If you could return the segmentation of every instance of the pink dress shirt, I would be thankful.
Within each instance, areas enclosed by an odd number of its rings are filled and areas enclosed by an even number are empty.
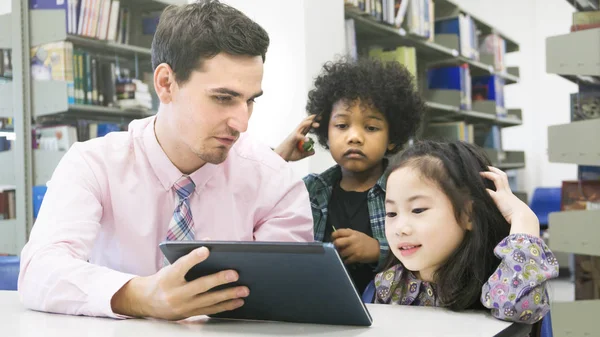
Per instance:
[[[134,276],[147,276],[155,273],[163,266],[163,257],[157,244],[165,240],[169,224],[178,199],[172,187],[182,174],[170,161],[157,142],[153,128],[155,117],[133,121],[126,132],[111,133],[104,137],[73,145],[57,167],[48,185],[48,189],[29,240],[22,252],[18,286],[21,299],[26,307],[36,310],[76,315],[122,317],[112,311],[110,303],[112,296]],[[290,166],[268,147],[258,143],[245,133],[231,149],[226,161],[218,165],[207,164],[190,175],[197,186],[190,199],[197,240],[208,237],[214,240],[251,241],[313,241],[313,223],[308,194],[303,181],[294,179]]]

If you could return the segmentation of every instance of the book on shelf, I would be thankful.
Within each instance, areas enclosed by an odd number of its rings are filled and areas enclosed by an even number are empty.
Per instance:
[[[600,118],[600,89],[593,91],[585,91],[581,90],[577,93],[573,93],[570,95],[570,99],[571,121],[578,121],[583,120],[596,119]]]
[[[403,0],[403,2],[408,1],[408,5],[406,21],[407,31],[418,36],[430,41],[433,41],[435,32],[435,25],[434,4],[432,0]]]
[[[561,211],[584,210],[600,210],[600,180],[579,180],[577,181],[563,181],[561,192]],[[575,300],[585,300],[600,299],[600,256],[592,256],[581,254],[574,254],[575,286]]]
[[[426,128],[423,137],[427,139],[442,141],[463,141],[474,144],[474,125],[466,123],[465,121],[458,121],[456,122],[430,123]]]
[[[0,185],[0,220],[7,220],[16,218],[16,187],[11,185]]]
[[[12,78],[13,73],[12,58],[12,53],[10,49],[0,49],[0,77],[5,78]]]
[[[570,31],[573,32],[591,29],[600,28],[600,11],[578,11],[573,13],[572,18],[572,25]]]
[[[473,60],[479,60],[479,48],[476,25],[474,20],[468,15],[462,13],[455,17],[439,19],[435,21],[435,34],[438,35],[444,34],[455,35],[458,37],[458,48],[460,55]]]
[[[505,72],[506,70],[505,58],[506,52],[506,41],[500,35],[492,33],[482,37],[481,42],[479,46],[479,56],[482,62],[486,56],[488,58],[485,63],[490,63],[494,66],[494,70],[500,72]]]
[[[75,35],[101,40],[125,44],[129,44],[131,38],[132,16],[132,11],[138,8],[123,6],[124,1],[118,0],[30,0],[30,9],[39,10],[64,10],[66,19],[66,29],[68,34]],[[142,34],[148,34],[153,35],[157,25],[160,12],[152,12],[141,15]]]
[[[496,114],[499,116],[505,116],[506,114],[504,95],[504,79],[496,75],[484,75],[482,76],[476,76],[472,77],[472,101],[494,101],[496,108]]]
[[[130,70],[124,67],[119,69],[116,61],[97,53],[92,53],[80,48],[74,48],[72,43],[68,41],[62,41],[38,46],[31,49],[31,75],[33,80],[48,81],[65,81],[67,86],[67,96],[68,104],[75,104],[125,108],[130,109],[145,109],[149,110],[153,109],[152,97],[148,89],[148,84],[130,77]],[[122,83],[132,83],[140,89],[131,91],[122,91]]]
[[[474,143],[479,146],[483,148],[487,148],[501,150],[501,136],[500,127],[496,125],[479,125],[474,128]]]
[[[11,150],[14,146],[14,141],[9,139],[5,136],[0,136],[0,152],[7,151]]]
[[[77,129],[70,125],[54,125],[52,126],[39,126],[35,128],[35,141],[33,145],[35,149],[54,151],[68,151],[72,145],[78,141],[77,133]]]
[[[449,66],[447,65],[435,66],[427,70],[427,87],[429,91],[440,90],[446,90],[455,91],[460,94],[460,102],[459,107],[463,110],[471,110],[472,106],[472,94],[470,70],[468,64],[465,63],[457,66],[453,65]]]
[[[417,82],[417,62],[416,49],[413,47],[398,47],[394,49],[385,49],[377,47],[369,49],[369,57],[379,59],[386,62],[395,61],[405,66],[414,77],[415,85]]]
[[[65,41],[49,43],[31,48],[31,76],[33,80],[50,81],[65,81],[67,85],[67,98],[69,104],[75,104],[75,92],[73,74],[73,43]]]
[[[6,117],[0,117],[0,131],[13,130],[14,128],[14,118]]]
[[[403,28],[410,33],[428,40],[433,41],[434,33],[434,4],[433,0],[345,0],[345,5],[352,6],[359,10],[371,16],[376,20],[389,25],[399,28]]]

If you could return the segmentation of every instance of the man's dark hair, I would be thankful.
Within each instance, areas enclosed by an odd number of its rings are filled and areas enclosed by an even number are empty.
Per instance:
[[[202,61],[213,57],[222,52],[233,55],[261,56],[264,62],[267,50],[270,42],[267,32],[259,25],[237,9],[216,0],[198,0],[197,2],[180,6],[168,6],[161,15],[157,29],[153,39],[151,55],[153,71],[160,63],[166,63],[173,69],[178,83],[185,83],[189,78],[193,70],[198,69],[202,66]]]
[[[426,179],[435,183],[448,197],[453,207],[455,219],[459,222],[467,216],[472,224],[472,230],[467,230],[463,240],[445,263],[441,265],[433,276],[442,305],[452,310],[485,309],[480,300],[482,286],[494,272],[501,261],[495,256],[494,249],[497,244],[510,234],[510,225],[501,213],[486,189],[497,191],[492,181],[481,177],[480,172],[489,171],[490,161],[484,152],[475,145],[458,141],[443,143],[425,139],[410,146],[397,158],[398,162],[390,165],[388,174],[403,167],[415,168]],[[401,262],[393,254],[389,254],[386,269]],[[388,185],[388,190],[395,187]]]
[[[358,101],[376,109],[384,115],[389,125],[389,142],[397,146],[385,154],[396,154],[410,138],[415,135],[420,125],[424,110],[424,102],[415,87],[414,77],[404,66],[397,62],[384,62],[379,60],[367,58],[362,58],[357,61],[342,59],[335,62],[329,62],[324,65],[321,73],[316,79],[314,83],[315,88],[309,92],[307,105],[306,109],[309,115],[314,114],[321,116],[321,122],[319,127],[312,131],[317,137],[320,144],[327,149],[328,137],[328,127],[334,103],[341,101],[352,104]]]

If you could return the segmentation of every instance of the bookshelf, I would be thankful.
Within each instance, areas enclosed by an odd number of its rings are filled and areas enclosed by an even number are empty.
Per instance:
[[[474,101],[470,107],[461,106],[461,93],[453,90],[427,90],[427,69],[440,66],[455,66],[467,63],[471,77],[493,75],[504,81],[504,86],[518,84],[520,72],[518,66],[507,66],[502,69],[496,65],[494,55],[483,53],[479,57],[471,58],[461,53],[461,40],[457,34],[436,34],[429,39],[412,32],[405,20],[403,24],[399,26],[386,22],[385,14],[374,15],[366,11],[366,2],[345,0],[345,19],[353,21],[355,41],[347,45],[356,47],[356,54],[363,56],[369,55],[373,47],[385,50],[393,50],[398,47],[413,47],[416,55],[416,78],[419,89],[426,101],[427,113],[424,131],[432,123],[463,122],[471,124],[478,128],[486,129],[492,126],[499,128],[500,146],[494,149],[485,149],[495,165],[504,171],[525,168],[525,151],[504,151],[501,147],[501,129],[522,125],[523,113],[521,109],[506,108],[499,112],[495,101]],[[480,35],[496,34],[504,40],[506,53],[519,51],[518,43],[497,29],[469,13],[450,0],[433,0],[435,21],[467,15],[473,19],[476,29]],[[387,1],[382,1],[382,8],[386,6]],[[407,17],[412,9],[407,9]],[[371,12],[378,10],[370,8]]]
[[[15,186],[16,219],[0,220],[0,253],[19,254],[27,239],[34,222],[33,213],[33,186],[46,184],[66,151],[33,148],[35,141],[32,136],[39,127],[58,124],[79,125],[80,122],[101,123],[111,122],[125,124],[134,119],[155,115],[155,102],[152,98],[152,108],[137,106],[126,107],[119,104],[107,104],[99,98],[93,102],[82,102],[73,100],[71,79],[56,79],[53,72],[51,78],[39,78],[33,68],[34,56],[31,49],[54,43],[65,43],[96,58],[97,70],[101,71],[100,63],[114,63],[119,71],[126,68],[131,71],[126,76],[143,81],[146,74],[151,72],[151,49],[152,35],[142,23],[144,19],[150,19],[169,5],[186,4],[188,0],[120,0],[119,18],[117,22],[116,39],[110,38],[110,17],[104,23],[98,18],[97,24],[90,24],[92,34],[76,34],[72,19],[79,21],[79,8],[54,8],[48,9],[34,8],[33,0],[11,0],[11,13],[0,15],[0,49],[9,49],[12,53],[12,79],[0,81],[0,118],[13,118],[15,142],[10,150],[0,152],[0,162],[14,165],[0,165],[0,185]],[[121,24],[125,7],[129,25]],[[100,2],[110,4],[107,8],[112,9],[113,1],[106,0]],[[101,29],[107,29],[105,38],[101,37]],[[70,56],[64,56],[68,63]],[[73,77],[76,72],[73,65]],[[66,67],[65,72],[71,71]]]
[[[579,86],[578,100],[583,93],[600,94],[600,32],[600,28],[594,28],[546,38],[546,73],[555,74],[572,81]],[[592,205],[597,205],[583,193],[584,180],[578,180],[578,195],[585,197],[579,201],[585,205],[581,210],[567,210],[549,214],[550,248],[556,251],[577,254],[585,256],[600,256],[600,210]],[[594,166],[600,166],[600,119],[589,116],[584,118],[573,114],[573,104],[570,123],[549,126],[547,131],[548,139],[548,157],[550,162]],[[551,304],[554,335],[565,336],[597,336],[600,331],[595,319],[600,308],[600,300],[596,296],[600,283],[592,262],[590,279],[585,281],[597,289],[590,294],[581,293],[596,299],[577,300],[573,302],[557,303]],[[589,0],[568,0],[578,11],[587,10],[598,10],[598,2]],[[577,271],[575,277],[576,295],[580,285]],[[563,204],[565,196],[565,191],[563,191]]]

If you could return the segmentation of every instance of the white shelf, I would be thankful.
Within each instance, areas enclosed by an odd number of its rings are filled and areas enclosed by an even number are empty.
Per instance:
[[[13,100],[13,85],[11,81],[7,83],[0,83],[0,118],[13,118],[14,116],[13,108],[12,104]]]
[[[546,38],[546,71],[550,73],[564,75],[575,75],[600,76],[600,28],[585,30]]]
[[[503,170],[510,169],[516,169],[525,167],[525,152],[521,151],[505,151],[489,148],[485,148],[483,149],[491,161],[493,166]]]
[[[33,99],[32,108],[32,114],[35,118],[50,114],[54,114],[67,111],[68,109],[68,102],[67,83],[63,81],[45,81],[35,80],[31,82],[31,90]]]
[[[14,150],[10,150],[6,151],[0,151],[0,185],[15,185],[15,171]]]
[[[551,301],[551,310],[553,335],[558,337],[567,336],[577,337],[582,336],[600,336],[600,329],[598,325],[598,312],[600,312],[600,300],[582,300],[571,302],[555,302]]]
[[[10,12],[9,14],[0,15],[0,49],[12,49],[12,20]]]
[[[569,211],[550,213],[549,218],[550,247],[552,250],[571,253],[587,255],[600,256],[600,210],[588,210],[576,211]]]
[[[84,118],[112,117],[133,118],[143,118],[155,114],[155,112],[147,110],[126,110],[115,107],[109,107],[92,105],[76,104],[68,104],[68,93],[66,81],[32,81],[33,109],[33,114],[34,118],[47,117],[60,114],[66,114],[77,117]]]
[[[582,165],[591,165],[600,166],[600,119],[580,121],[565,124],[548,126],[548,153],[550,162],[559,163],[570,163]]]
[[[16,240],[16,229],[19,222],[15,219],[8,220],[0,220],[0,253],[11,254],[16,254],[20,253],[17,248],[15,244]]]
[[[30,16],[29,15],[30,26],[30,43],[32,47],[42,45],[48,43],[62,41],[66,40],[66,32],[67,30],[66,25],[65,10],[29,10]]]

